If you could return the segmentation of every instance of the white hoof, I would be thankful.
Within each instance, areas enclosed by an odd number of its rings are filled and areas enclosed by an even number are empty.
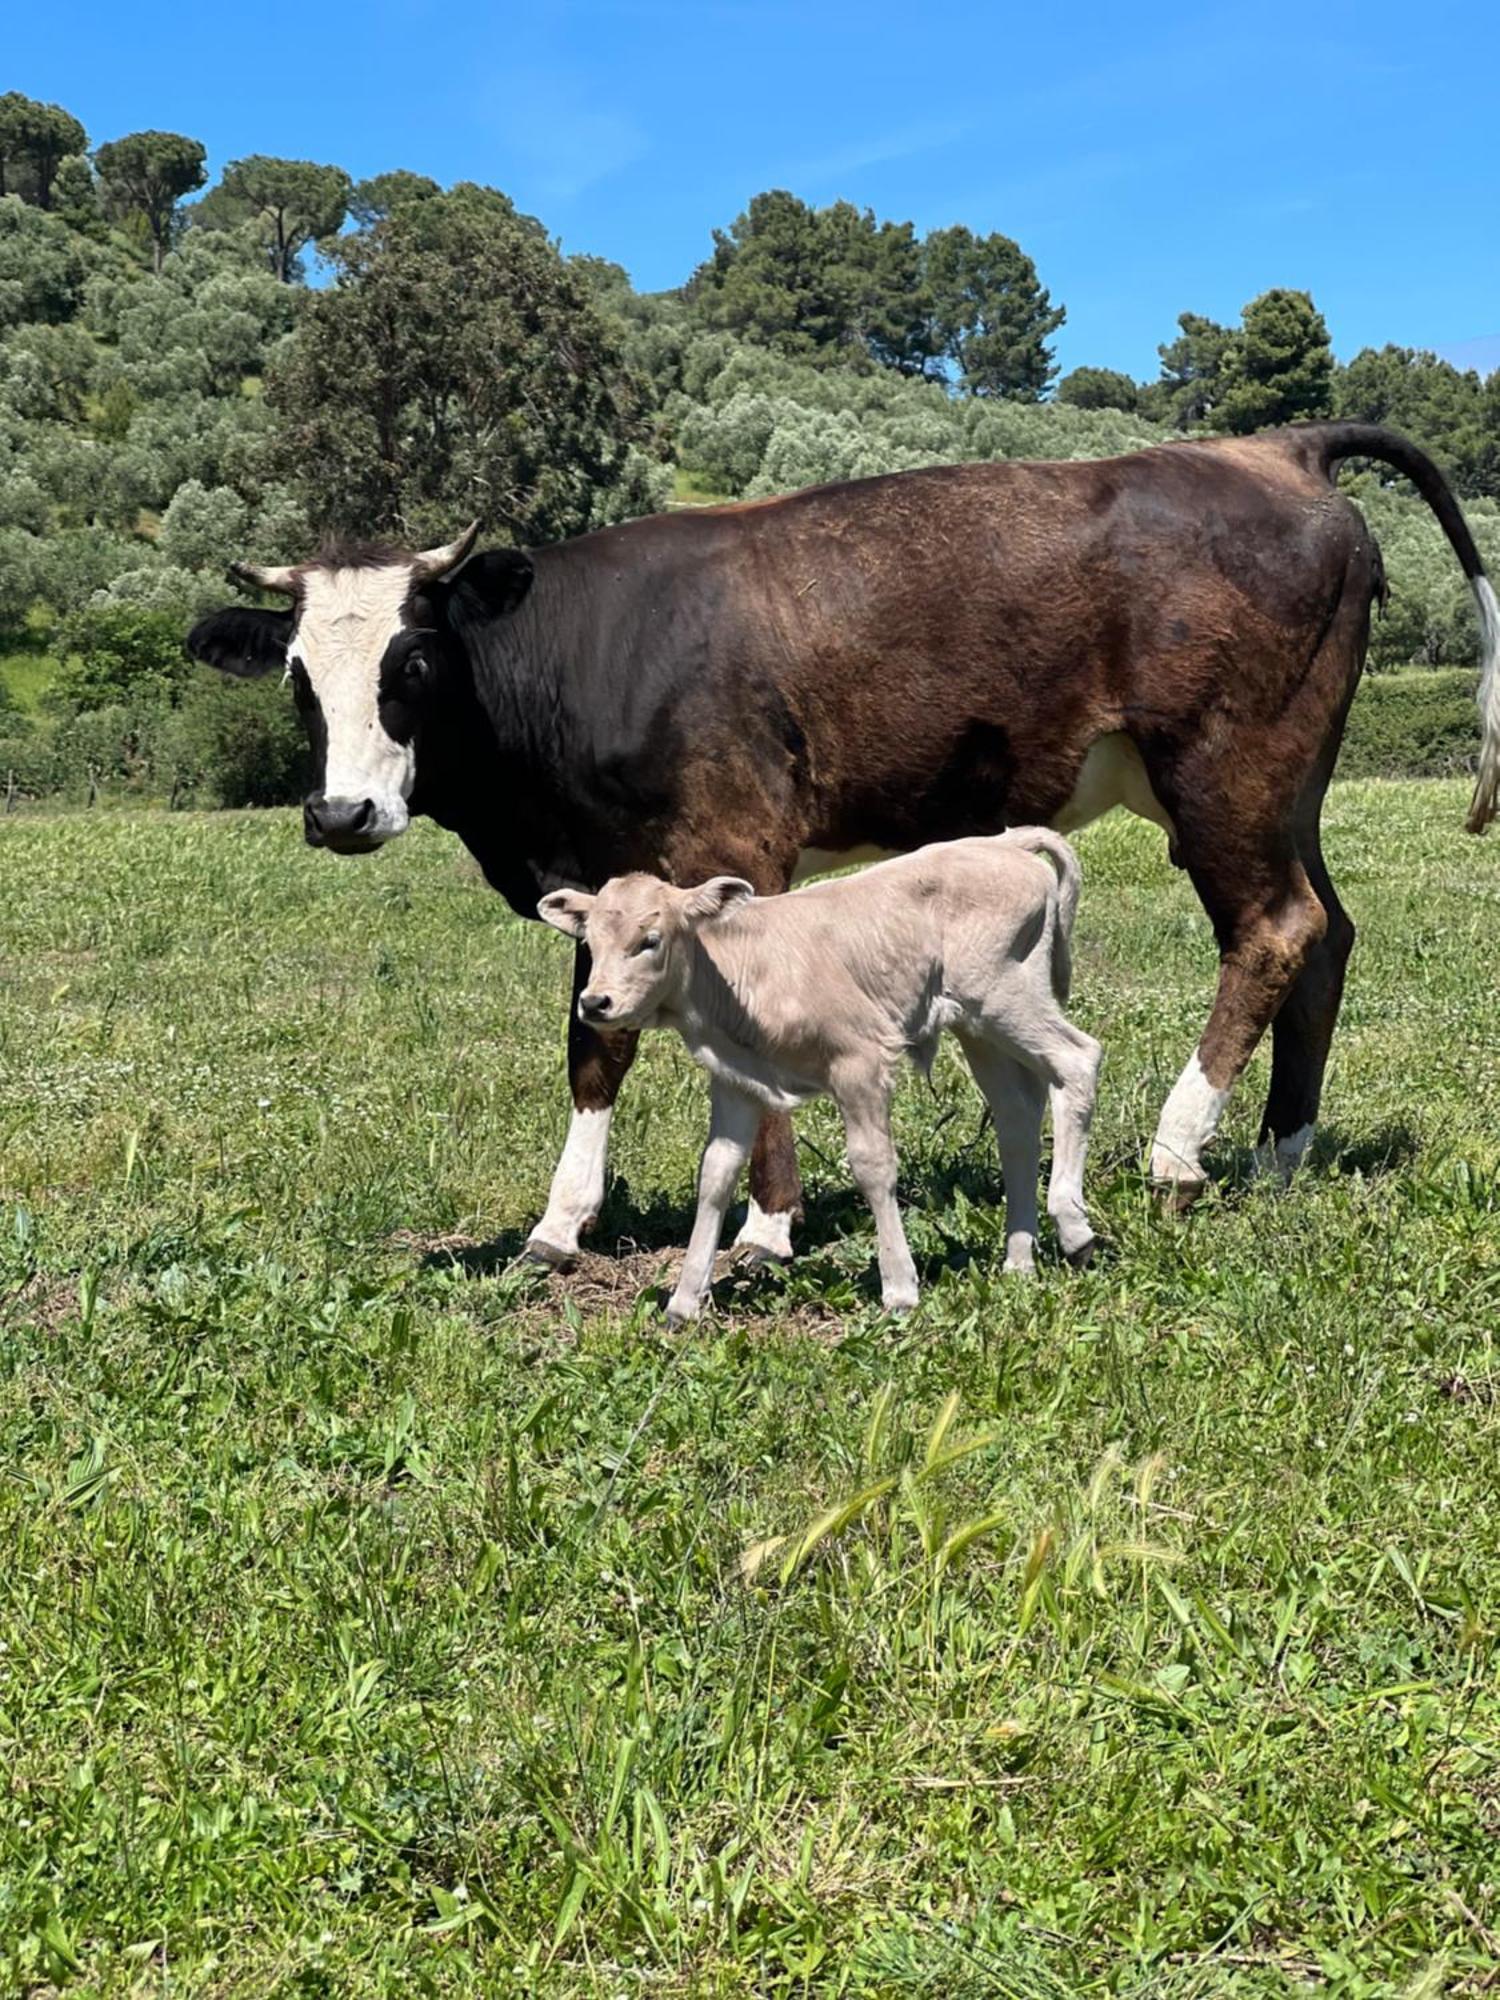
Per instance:
[[[702,1310],[702,1302],[678,1293],[672,1296],[665,1310],[666,1324],[670,1330],[676,1330],[698,1318]]]

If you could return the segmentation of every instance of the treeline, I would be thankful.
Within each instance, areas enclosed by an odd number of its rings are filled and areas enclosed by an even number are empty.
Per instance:
[[[1340,367],[1311,297],[1279,289],[1250,302],[1235,327],[1184,313],[1151,382],[1084,367],[1058,381],[1053,341],[1065,317],[1019,244],[957,225],[925,235],[842,201],[818,209],[781,190],[756,196],[677,290],[640,295],[618,265],[562,254],[543,226],[494,189],[393,171],[359,183],[334,164],[253,156],[230,163],[209,188],[204,145],[189,135],[139,131],[95,145],[68,111],[11,94],[0,99],[0,784],[15,793],[125,785],[171,797],[251,801],[295,782],[296,737],[275,690],[224,688],[179,660],[185,620],[225,595],[229,560],[292,560],[330,530],[437,541],[477,513],[494,536],[541,542],[686,499],[769,492],[940,461],[1113,453],[1194,429],[1233,431],[1332,412],[1396,423],[1433,449],[1467,498],[1480,542],[1500,553],[1500,384],[1397,347],[1367,351]],[[1355,482],[1385,547],[1394,604],[1374,643],[1376,664],[1471,660],[1473,615],[1458,571],[1426,508],[1368,473]],[[23,690],[45,680],[39,713],[6,708],[8,651]],[[333,270],[326,288],[304,282],[313,255]]]

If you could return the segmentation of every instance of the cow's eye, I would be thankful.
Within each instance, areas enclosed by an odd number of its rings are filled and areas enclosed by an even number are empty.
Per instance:
[[[428,679],[431,671],[428,659],[422,652],[417,651],[408,655],[404,663],[403,673],[408,683],[414,687],[421,687]]]
[[[637,955],[659,949],[661,942],[661,932],[652,930],[646,933],[636,949]]]

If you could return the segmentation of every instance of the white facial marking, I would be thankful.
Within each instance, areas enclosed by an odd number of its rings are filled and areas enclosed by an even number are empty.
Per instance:
[[[763,1210],[752,1195],[749,1202],[746,1218],[735,1240],[735,1249],[761,1249],[781,1261],[790,1261],[793,1254],[790,1212],[771,1214]]]
[[[1076,831],[1120,805],[1138,817],[1158,824],[1171,835],[1174,831],[1170,816],[1156,797],[1138,748],[1127,735],[1117,731],[1096,739],[1087,751],[1070,798],[1050,822],[1055,830],[1065,833]]]
[[[1202,1149],[1213,1137],[1231,1092],[1216,1088],[1209,1082],[1195,1053],[1185,1067],[1164,1105],[1152,1148],[1150,1174],[1153,1180],[1171,1183],[1198,1183],[1206,1178],[1201,1162]]]
[[[328,738],[323,790],[328,800],[371,801],[376,815],[369,834],[381,841],[405,831],[409,818],[407,802],[416,776],[412,746],[395,742],[384,730],[379,718],[379,669],[388,644],[400,628],[402,611],[412,587],[412,565],[396,563],[303,572],[303,605],[290,655],[304,666],[321,710]]]
[[[608,1138],[612,1113],[610,1109],[574,1110],[565,1145],[552,1181],[546,1212],[531,1234],[533,1239],[570,1255],[577,1250],[580,1234],[594,1222],[602,1205],[605,1190]]]

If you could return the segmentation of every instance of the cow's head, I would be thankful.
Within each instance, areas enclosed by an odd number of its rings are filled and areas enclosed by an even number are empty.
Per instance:
[[[613,1029],[637,1029],[651,1025],[658,1013],[675,999],[683,973],[683,943],[696,931],[755,894],[750,882],[722,875],[691,889],[680,889],[653,875],[633,874],[611,879],[596,896],[564,889],[543,897],[537,912],[551,926],[587,945],[591,960],[590,979],[578,1002],[579,1017],[591,1026]]]
[[[473,553],[479,523],[472,524],[454,543],[415,554],[390,547],[341,548],[285,569],[236,564],[230,573],[241,583],[291,599],[291,609],[279,611],[232,607],[206,617],[189,633],[187,648],[194,657],[235,675],[259,675],[274,668],[286,671],[307,730],[313,756],[313,785],[303,808],[308,843],[346,853],[369,851],[406,830],[424,742],[441,720],[445,693],[466,670],[462,636],[464,622],[511,611],[523,598],[533,577],[530,559],[518,550]]]

